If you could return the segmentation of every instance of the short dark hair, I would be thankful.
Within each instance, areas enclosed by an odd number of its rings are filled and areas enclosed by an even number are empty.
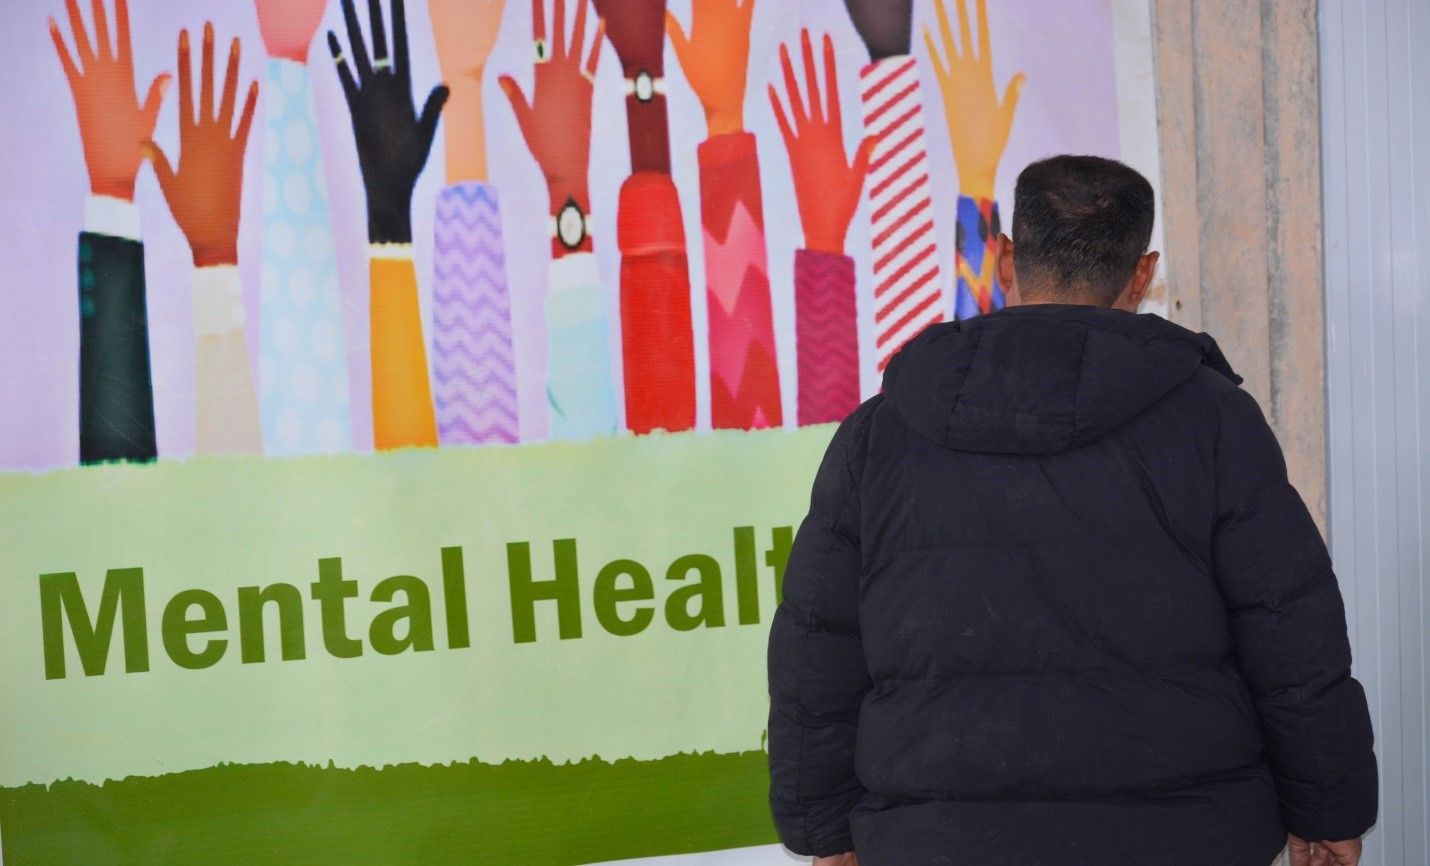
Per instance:
[[[1139,258],[1148,251],[1154,220],[1154,192],[1146,178],[1121,162],[1094,156],[1060,155],[1029,164],[1016,181],[1012,235],[1015,248],[1015,267],[1020,287],[1038,297],[1112,305],[1133,275]]]

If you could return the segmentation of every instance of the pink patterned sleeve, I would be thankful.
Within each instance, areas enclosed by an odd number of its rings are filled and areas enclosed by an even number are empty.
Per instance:
[[[698,147],[708,313],[711,389],[711,419],[713,428],[753,429],[782,426],[782,411],[772,313],[758,160],[754,135],[741,131],[712,137]]]
[[[798,382],[798,422],[799,426],[842,421],[860,404],[860,372],[856,315],[854,262],[849,256],[801,249],[796,251],[795,268],[796,339]]]

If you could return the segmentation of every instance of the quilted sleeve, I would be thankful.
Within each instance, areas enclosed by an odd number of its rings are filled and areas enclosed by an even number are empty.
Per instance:
[[[843,422],[834,435],[815,480],[809,512],[796,535],[783,584],[784,596],[773,621],[768,658],[770,698],[769,747],[772,810],[781,839],[790,850],[803,855],[830,856],[853,850],[848,815],[865,791],[853,769],[859,708],[871,685],[860,636],[857,605],[861,566],[858,480],[868,421],[882,397],[874,397]]]
[[[1377,810],[1377,769],[1367,703],[1362,687],[1352,676],[1343,601],[1326,547],[1303,501],[1289,482],[1279,444],[1252,397],[1237,388],[1223,404],[1216,456],[1218,521],[1213,538],[1214,572],[1229,609],[1239,664],[1259,715],[1287,831],[1307,840],[1342,840],[1360,837],[1375,821]]]

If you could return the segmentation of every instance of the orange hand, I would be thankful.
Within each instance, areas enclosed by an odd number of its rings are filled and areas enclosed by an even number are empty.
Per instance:
[[[505,6],[505,0],[429,0],[429,10],[443,82],[451,92],[443,113],[446,169],[448,183],[487,180],[487,165],[482,93],[482,81],[486,63],[497,37]]]
[[[141,145],[151,137],[170,76],[162,73],[152,81],[142,107],[138,102],[135,86],[127,0],[115,0],[116,45],[111,47],[103,0],[92,0],[96,44],[92,45],[75,0],[65,0],[79,62],[78,66],[68,50],[55,19],[49,19],[50,32],[73,96],[92,193],[132,201],[136,176],[143,157]]]
[[[239,39],[232,41],[221,100],[216,114],[213,103],[214,80],[213,27],[208,22],[203,31],[201,96],[195,116],[191,81],[189,35],[186,29],[180,33],[178,47],[180,152],[177,172],[156,142],[145,141],[144,153],[152,162],[160,185],[176,221],[189,241],[195,266],[237,263],[237,243],[244,154],[258,93],[257,81],[251,83],[237,128],[232,134],[240,50]]]
[[[954,42],[946,7],[945,0],[934,0],[943,51],[939,50],[927,25],[922,30],[943,98],[948,129],[960,180],[960,193],[971,198],[994,198],[996,171],[1007,142],[1025,76],[1021,73],[1014,75],[1008,84],[1000,104],[993,77],[989,28],[985,0],[978,0],[979,31],[978,50],[975,57],[966,0],[957,0],[962,53]]]
[[[866,176],[874,138],[867,138],[860,143],[852,162],[846,157],[833,42],[827,33],[823,39],[827,109],[820,91],[809,31],[801,30],[801,42],[809,108],[805,108],[786,44],[780,45],[780,55],[793,125],[788,118],[774,86],[769,85],[768,94],[790,158],[798,207],[804,231],[806,249],[842,255],[848,227],[857,208]]]
[[[750,30],[755,0],[692,0],[692,25],[688,36],[672,12],[666,11],[666,31],[687,79],[705,109],[709,137],[743,130],[743,107],[746,91]]]

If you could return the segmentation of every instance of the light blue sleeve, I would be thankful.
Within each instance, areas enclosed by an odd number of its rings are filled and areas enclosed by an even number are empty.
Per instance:
[[[260,409],[264,451],[271,456],[351,451],[352,432],[342,304],[317,123],[308,67],[290,60],[269,59],[266,79],[260,333]]]
[[[550,410],[549,431],[552,439],[581,440],[615,433],[619,422],[614,392],[609,330],[610,316],[606,293],[600,281],[594,253],[574,253],[551,262],[549,290],[546,306],[548,330],[547,393]]]

